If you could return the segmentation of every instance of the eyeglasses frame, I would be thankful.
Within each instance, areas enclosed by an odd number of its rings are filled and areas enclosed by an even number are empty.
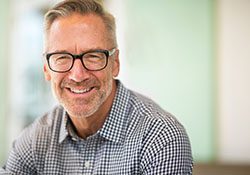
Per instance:
[[[47,53],[46,56],[47,63],[51,71],[52,70],[54,72],[60,73],[64,73],[68,72],[73,68],[75,60],[78,59],[80,60],[84,68],[89,71],[98,71],[102,70],[106,68],[108,64],[108,58],[113,55],[116,51],[117,49],[115,48],[113,48],[109,50],[98,49],[94,50],[89,50],[80,54],[74,54],[67,52],[59,52]],[[52,55],[54,55],[55,54],[66,54],[70,55],[73,59],[72,65],[71,66],[68,70],[64,71],[57,71],[51,68],[50,62],[49,60]],[[83,60],[83,56],[86,54],[91,53],[93,52],[97,52],[104,53],[106,57],[105,56],[106,60],[106,63],[102,68],[93,70],[87,68],[84,63]]]

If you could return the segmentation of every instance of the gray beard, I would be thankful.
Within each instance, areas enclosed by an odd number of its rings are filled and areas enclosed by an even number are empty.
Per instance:
[[[58,98],[55,92],[53,87],[53,95],[57,101],[61,104],[71,117],[84,118],[86,118],[92,116],[93,114],[97,112],[107,99],[110,95],[112,91],[112,85],[113,81],[114,80],[110,79],[107,86],[109,87],[107,91],[101,91],[99,101],[94,97],[94,98],[89,100],[87,103],[90,103],[94,101],[94,104],[93,104],[91,109],[87,111],[88,110],[80,111],[75,111],[71,110],[72,108],[70,107],[72,103],[69,99],[67,99],[64,97],[60,98],[59,96]],[[79,100],[79,103],[81,103],[81,100]]]

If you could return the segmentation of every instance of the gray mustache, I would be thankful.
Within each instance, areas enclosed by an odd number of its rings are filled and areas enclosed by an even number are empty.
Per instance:
[[[85,87],[98,86],[100,85],[100,82],[97,80],[89,79],[91,80],[85,80],[80,82],[76,82],[72,80],[66,80],[61,83],[61,87],[66,87],[64,86],[68,87],[66,86],[74,87],[81,86]]]

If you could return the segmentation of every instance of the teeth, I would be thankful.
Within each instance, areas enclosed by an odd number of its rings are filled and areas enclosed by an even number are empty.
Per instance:
[[[77,89],[71,89],[70,88],[71,92],[78,94],[82,94],[90,91],[92,89],[90,88],[81,90]]]

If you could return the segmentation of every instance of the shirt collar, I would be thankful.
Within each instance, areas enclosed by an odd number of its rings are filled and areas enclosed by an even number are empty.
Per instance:
[[[67,129],[68,119],[69,121],[68,116],[65,110],[63,112],[61,124],[60,129],[59,139],[59,143],[62,143],[66,138],[69,134]]]
[[[128,120],[129,104],[130,93],[129,90],[124,87],[122,83],[118,80],[116,80],[117,86],[116,96],[115,97],[109,114],[105,121],[103,127],[96,133],[98,134],[102,137],[108,140],[118,143],[122,143],[124,139],[126,129]],[[68,116],[66,111],[64,110],[61,123],[59,139],[59,143],[61,143],[65,140],[68,135],[72,135],[72,133],[70,130],[70,124]],[[73,133],[72,139],[76,139],[77,141],[77,138],[73,137],[76,135],[74,134]]]
[[[67,112],[64,110],[62,118],[61,126],[60,128],[59,143],[61,143],[68,137],[66,136],[70,136],[73,141],[77,141],[82,139],[76,134],[76,133],[73,128],[74,127],[69,117]]]

